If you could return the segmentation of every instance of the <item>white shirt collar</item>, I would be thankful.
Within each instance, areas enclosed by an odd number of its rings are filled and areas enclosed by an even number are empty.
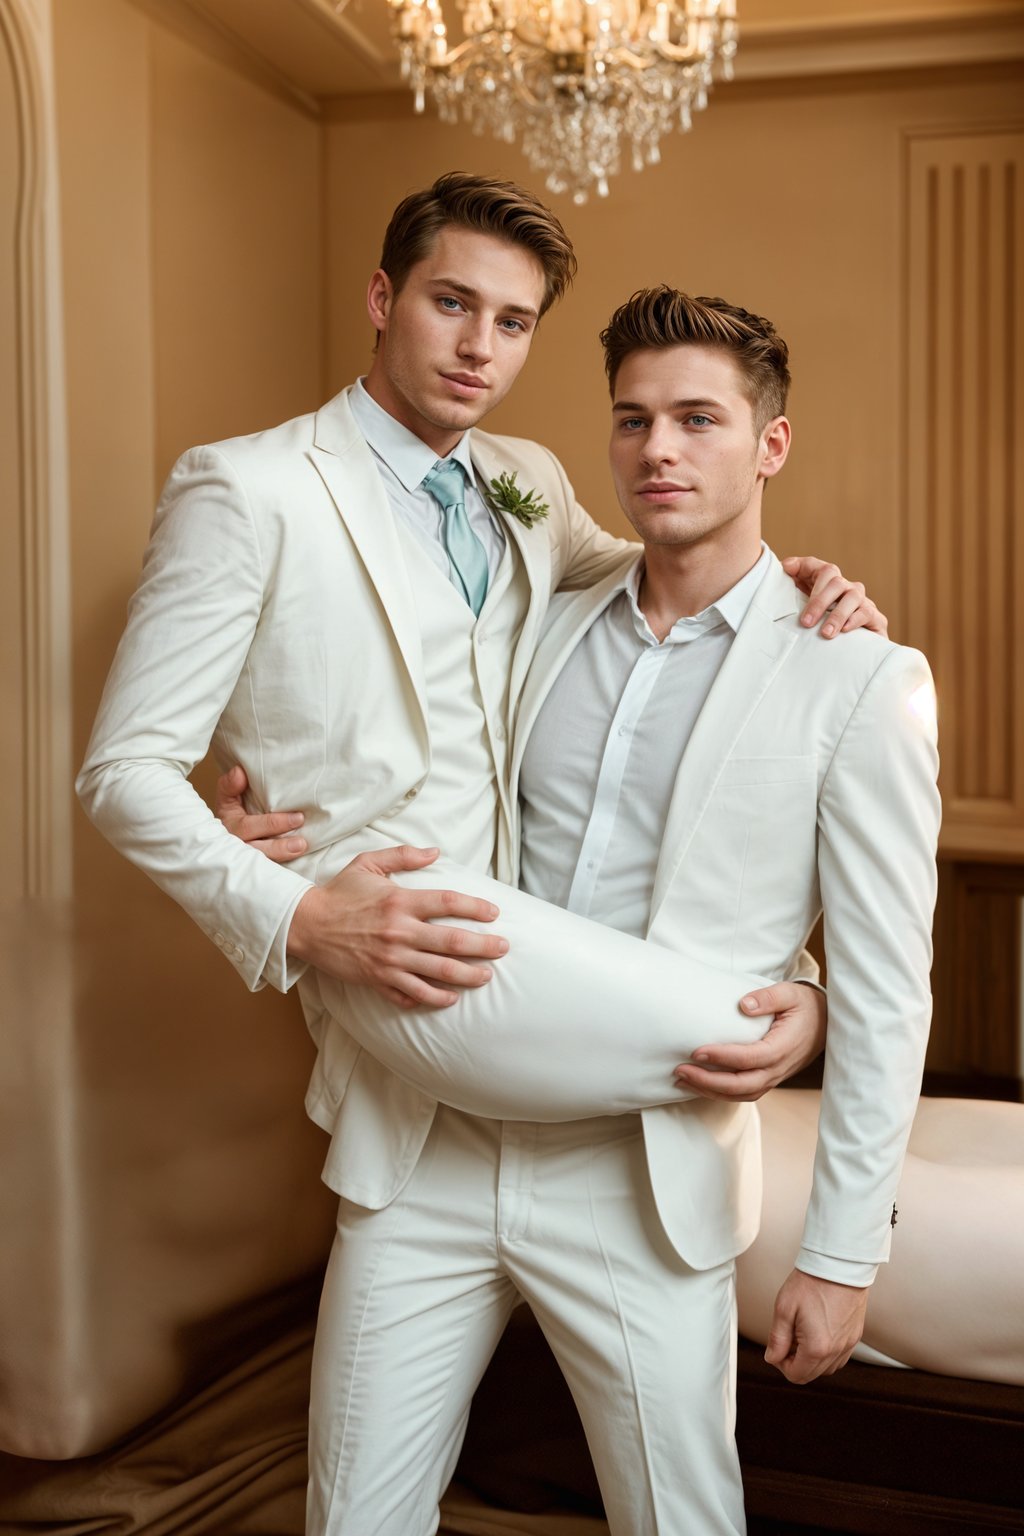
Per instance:
[[[438,455],[426,444],[392,416],[370,396],[359,378],[349,396],[349,405],[357,425],[371,450],[388,466],[408,492],[416,491],[425,476],[438,461]],[[458,461],[466,471],[468,484],[475,484],[470,442],[471,434],[467,429],[456,447],[447,457]]]
[[[755,593],[767,572],[770,561],[770,551],[762,540],[760,557],[753,567],[725,594],[697,615],[684,617],[676,622],[665,638],[668,643],[684,642],[717,628],[724,622],[735,634],[747,613]],[[639,605],[639,591],[644,571],[644,563],[641,556],[624,579],[624,587],[628,595],[634,624],[639,635],[646,643],[658,644]]]

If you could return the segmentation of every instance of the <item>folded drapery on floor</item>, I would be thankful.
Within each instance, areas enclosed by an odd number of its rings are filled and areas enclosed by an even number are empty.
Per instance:
[[[51,1536],[96,1536],[107,1531],[123,1536],[259,1536],[303,1536],[307,1468],[306,1431],[310,1359],[320,1275],[265,1314],[261,1338],[237,1339],[234,1365],[103,1452],[75,1460],[49,1462],[0,1455],[0,1528],[6,1536],[37,1536],[42,1528]]]

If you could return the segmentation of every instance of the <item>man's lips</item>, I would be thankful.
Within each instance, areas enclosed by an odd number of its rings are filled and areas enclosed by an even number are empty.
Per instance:
[[[683,494],[689,493],[693,488],[672,482],[648,482],[640,486],[637,493],[647,499],[654,500],[668,499]]]
[[[440,376],[451,386],[456,393],[465,398],[475,398],[487,388],[485,381],[477,376],[463,373],[444,373]]]

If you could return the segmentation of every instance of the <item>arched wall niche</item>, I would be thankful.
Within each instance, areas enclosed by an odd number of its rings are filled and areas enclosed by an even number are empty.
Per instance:
[[[0,0],[0,87],[9,98],[2,116],[3,152],[11,192],[0,203],[5,250],[0,298],[3,332],[10,332],[0,373],[5,422],[5,472],[0,525],[6,552],[0,624],[4,654],[16,661],[5,669],[0,700],[5,726],[0,765],[0,784],[8,830],[0,886],[0,900],[65,899],[71,894],[70,812],[71,808],[68,533],[65,417],[50,0]]]

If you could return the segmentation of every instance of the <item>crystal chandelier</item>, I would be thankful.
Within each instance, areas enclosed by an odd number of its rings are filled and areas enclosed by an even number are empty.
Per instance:
[[[689,129],[693,112],[705,106],[714,70],[730,79],[738,35],[735,0],[497,0],[458,0],[464,40],[450,47],[439,0],[388,0],[403,73],[414,92],[417,113],[423,110],[428,89],[444,121],[455,124],[461,116],[476,133],[490,132],[509,144],[518,139],[530,164],[547,173],[547,187],[583,203],[591,189],[607,196],[609,176],[619,171],[624,144],[629,146],[634,170],[659,161],[659,141],[675,127]]]

